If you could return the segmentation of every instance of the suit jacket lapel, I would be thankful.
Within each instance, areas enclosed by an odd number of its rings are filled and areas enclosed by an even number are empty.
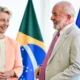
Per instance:
[[[48,61],[48,64],[50,62],[53,57],[56,53],[57,51],[63,43],[67,37],[67,35],[63,35],[60,39],[59,41],[54,48],[50,57]]]
[[[57,51],[66,39],[68,35],[74,27],[72,26],[61,36],[60,37],[59,41],[54,48],[50,57],[47,64],[49,63],[56,53]]]
[[[5,64],[6,72],[8,70],[10,62],[12,57],[11,56],[11,52],[12,52],[9,39],[8,38],[7,36],[5,39],[5,45],[6,57],[5,55],[6,59],[6,66]]]

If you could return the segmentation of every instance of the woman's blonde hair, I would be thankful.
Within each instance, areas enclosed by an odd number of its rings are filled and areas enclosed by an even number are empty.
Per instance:
[[[12,15],[11,11],[6,7],[4,7],[0,6],[0,12],[4,12],[10,15]]]

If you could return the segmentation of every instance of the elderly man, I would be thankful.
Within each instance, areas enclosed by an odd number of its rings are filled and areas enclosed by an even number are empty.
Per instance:
[[[70,2],[64,1],[62,1],[58,3],[53,7],[52,11],[52,15],[51,19],[54,25],[54,27],[57,31],[54,33],[52,42],[50,48],[44,61],[42,65],[38,67],[35,71],[35,74],[36,78],[39,78],[39,80],[80,80],[80,31],[78,27],[74,24],[75,11],[73,7]]]

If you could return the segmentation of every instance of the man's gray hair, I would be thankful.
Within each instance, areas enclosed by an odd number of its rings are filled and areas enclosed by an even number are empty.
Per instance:
[[[0,6],[0,12],[4,12],[10,15],[12,15],[11,11],[6,7],[4,7]]]
[[[71,3],[66,1],[60,1],[62,2],[59,2],[55,5],[62,5],[63,10],[65,13],[70,15],[74,17],[76,13],[75,14],[75,10]]]

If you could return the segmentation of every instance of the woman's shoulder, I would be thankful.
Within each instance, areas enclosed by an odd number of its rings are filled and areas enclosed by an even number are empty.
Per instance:
[[[5,36],[5,38],[8,42],[12,43],[16,43],[14,44],[19,43],[17,41],[7,36]]]

